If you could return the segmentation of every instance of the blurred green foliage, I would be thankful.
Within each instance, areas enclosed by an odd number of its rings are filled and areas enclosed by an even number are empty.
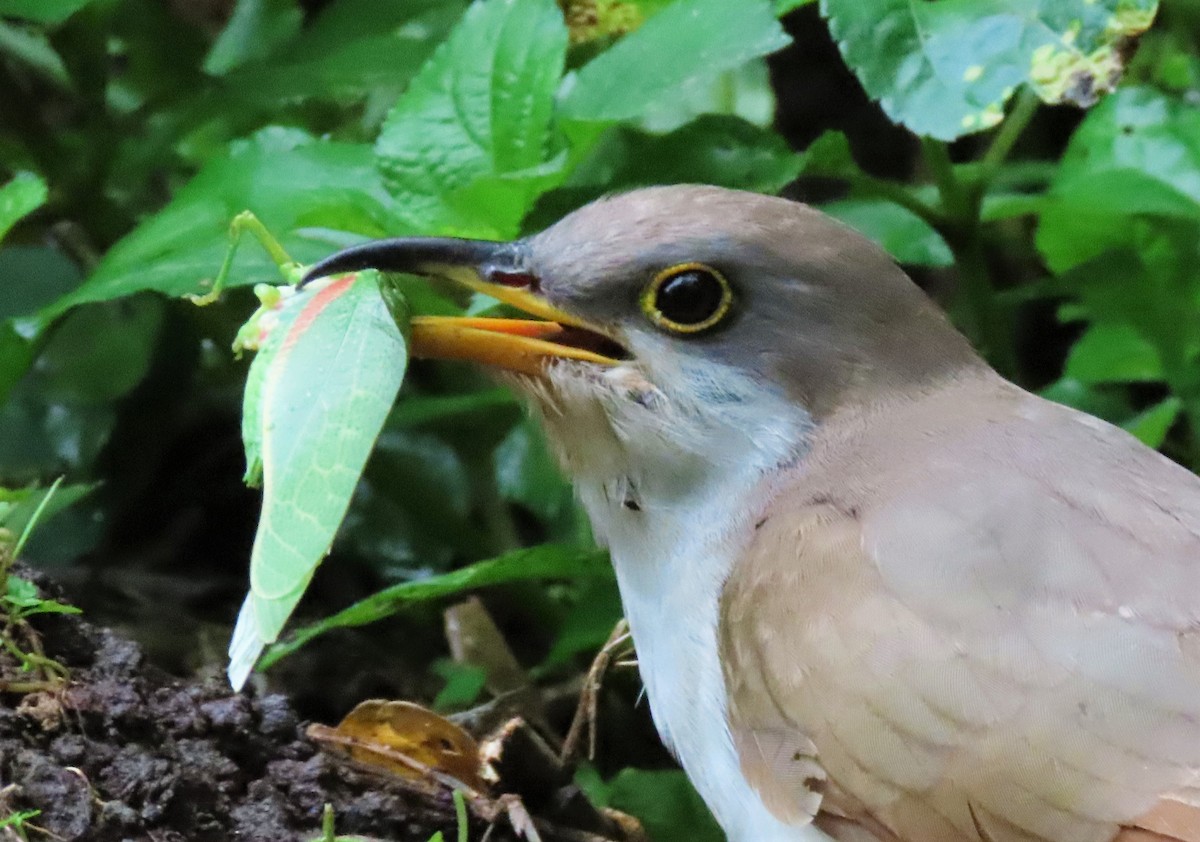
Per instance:
[[[874,238],[930,284],[960,326],[1000,370],[1021,384],[1115,422],[1194,469],[1200,460],[1200,2],[1184,0],[1016,0],[820,0],[477,0],[215,0],[210,4],[148,0],[0,0],[0,485],[24,490],[65,475],[74,486],[100,485],[36,534],[28,554],[45,563],[109,564],[134,524],[172,559],[185,554],[145,512],[148,499],[173,497],[221,464],[204,419],[236,419],[247,367],[225,351],[255,303],[234,289],[223,306],[198,310],[177,297],[207,291],[224,257],[230,220],[248,208],[304,263],[367,237],[412,234],[513,238],[605,193],[645,184],[695,182],[821,198],[826,210]],[[549,633],[538,677],[570,674],[606,637],[620,605],[568,487],[513,397],[462,365],[414,364],[357,487],[330,564],[368,564],[391,588],[303,631],[274,655],[338,625],[359,625],[429,599],[516,579],[553,580],[523,605]],[[908,176],[884,178],[853,137],[832,129],[797,151],[771,126],[776,93],[764,58],[789,43],[778,17],[804,6],[789,22],[829,30],[848,68],[890,119],[916,133]],[[661,817],[644,796],[674,792],[681,778],[633,770],[590,786],[593,796],[641,814],[659,838],[691,821],[688,811]],[[488,305],[398,278],[415,313],[477,312]],[[256,248],[240,249],[229,273],[233,288],[273,281],[276,267]],[[218,549],[240,573],[249,552],[245,531],[221,544],[221,526],[206,520],[197,556]],[[454,698],[477,694],[460,671],[442,669]]]

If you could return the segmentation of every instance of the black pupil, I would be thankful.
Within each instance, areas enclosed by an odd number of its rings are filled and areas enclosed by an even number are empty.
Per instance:
[[[679,273],[663,281],[658,287],[655,303],[662,316],[680,325],[694,325],[702,323],[714,315],[721,306],[724,290],[720,281],[710,272],[697,269],[691,269]]]

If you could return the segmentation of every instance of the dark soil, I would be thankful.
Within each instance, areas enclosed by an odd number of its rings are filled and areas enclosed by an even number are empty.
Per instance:
[[[20,809],[41,811],[26,829],[29,839],[170,842],[200,842],[235,839],[268,842],[311,839],[318,835],[324,805],[333,805],[339,835],[351,833],[392,840],[428,840],[437,829],[455,839],[454,807],[449,792],[425,796],[376,775],[351,768],[320,752],[304,735],[304,727],[284,695],[233,694],[221,678],[192,683],[175,679],[147,664],[137,644],[73,616],[43,615],[33,618],[46,653],[70,669],[70,681],[59,691],[0,695],[0,820]],[[0,679],[21,680],[13,662],[0,659]],[[497,825],[491,839],[512,839],[509,829]]]

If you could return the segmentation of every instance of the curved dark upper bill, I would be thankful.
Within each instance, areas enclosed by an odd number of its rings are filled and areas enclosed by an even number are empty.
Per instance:
[[[522,242],[500,242],[457,238],[413,237],[376,240],[349,247],[326,258],[311,267],[300,282],[300,287],[313,280],[331,275],[370,269],[391,272],[424,275],[439,274],[439,269],[453,267],[469,267],[475,269],[484,281],[495,275],[523,275],[532,278],[524,269],[525,248]]]
[[[299,286],[323,277],[368,269],[445,278],[510,305],[541,320],[425,316],[412,320],[411,352],[414,357],[469,360],[533,376],[544,374],[547,364],[557,359],[570,359],[601,365],[614,365],[629,356],[622,347],[600,329],[551,305],[540,293],[538,278],[526,266],[526,244],[450,238],[418,238],[376,240],[342,250],[310,267]]]

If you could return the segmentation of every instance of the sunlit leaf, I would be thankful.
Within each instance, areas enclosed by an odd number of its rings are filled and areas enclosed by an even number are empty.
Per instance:
[[[1072,346],[1065,368],[1065,375],[1084,383],[1127,382],[1151,382],[1161,380],[1163,376],[1161,359],[1155,347],[1132,326],[1125,324],[1094,324]]]
[[[413,81],[389,115],[375,148],[381,172],[409,222],[426,232],[510,236],[537,194],[559,177],[562,161],[552,161],[549,150],[551,112],[565,57],[567,33],[560,10],[552,0],[482,0],[473,5]]]
[[[1153,20],[1158,0],[937,0],[821,0],[821,9],[845,59],[869,95],[878,100],[889,116],[917,133],[946,140],[994,126],[1003,117],[1003,107],[1018,86],[1028,83],[1048,102],[1094,103],[1099,93],[1111,90],[1123,69],[1122,42],[1144,31]]]
[[[562,102],[564,113],[573,119],[593,121],[621,121],[639,117],[650,107],[678,96],[681,88],[698,80],[705,80],[786,46],[790,42],[776,18],[770,3],[765,0],[677,0],[582,68]]]

